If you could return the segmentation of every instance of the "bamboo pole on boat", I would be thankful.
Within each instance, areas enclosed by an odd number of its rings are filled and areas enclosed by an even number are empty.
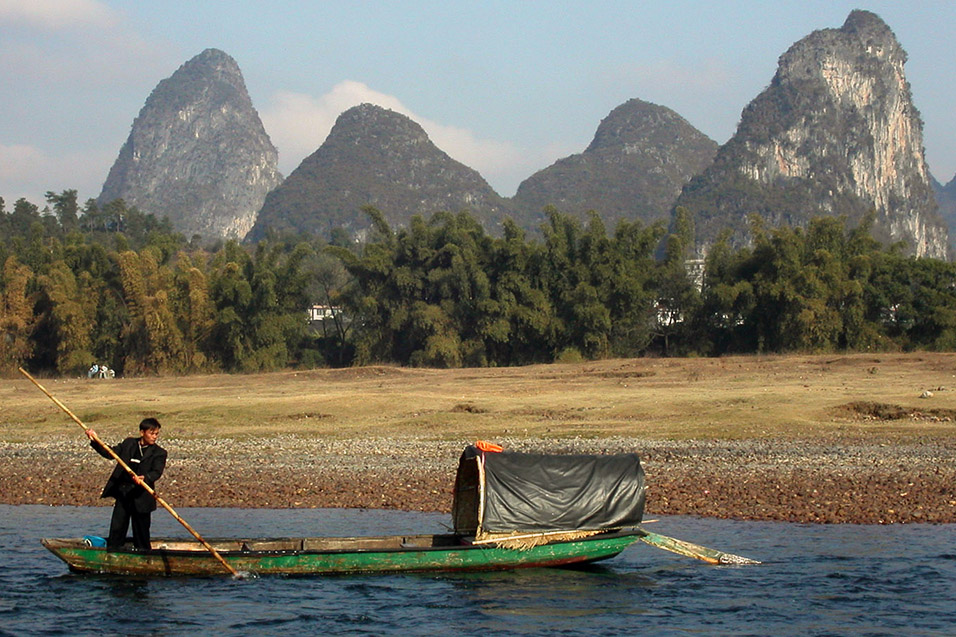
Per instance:
[[[93,432],[91,438],[110,454],[127,473],[155,499],[157,503],[165,509],[197,539],[234,577],[240,577],[239,573],[196,531],[162,498],[146,483],[138,480],[137,474],[107,445]],[[19,371],[68,415],[77,424],[87,432],[88,428],[76,415],[20,366]]]
[[[566,542],[569,538],[574,540],[583,539],[602,532],[598,530],[588,531],[576,531],[558,530],[512,535],[502,535],[477,539],[471,542],[472,545],[495,544],[500,544],[520,540],[532,540],[558,538]]]
[[[648,544],[681,555],[698,559],[713,565],[748,564],[760,564],[759,561],[691,543],[671,537],[651,532],[638,526],[638,531],[642,534],[640,540]]]
[[[635,527],[632,532],[639,536],[640,540],[648,544],[680,555],[697,559],[713,565],[727,565],[760,564],[759,561],[699,545],[675,538],[648,531],[642,527]],[[501,543],[517,540],[545,539],[572,533],[567,531],[552,531],[527,534],[486,538],[473,541],[473,545]],[[644,523],[655,521],[650,519]]]

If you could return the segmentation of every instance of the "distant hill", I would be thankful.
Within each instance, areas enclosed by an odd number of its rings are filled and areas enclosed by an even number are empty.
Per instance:
[[[844,215],[854,221],[873,209],[877,212],[875,234],[884,241],[904,241],[915,255],[946,258],[948,251],[947,229],[937,210],[924,157],[921,119],[913,103],[904,72],[906,54],[890,29],[875,13],[853,10],[841,28],[816,31],[793,45],[782,57],[770,85],[744,109],[736,134],[719,150],[712,166],[688,183],[677,203],[694,213],[699,251],[704,249],[727,229],[737,244],[749,242],[748,216],[755,213],[772,225],[805,225],[812,216],[823,214]]]
[[[952,180],[944,186],[934,179],[931,180],[939,207],[939,212],[941,216],[946,223],[950,231],[950,243],[956,253],[956,216],[956,215],[956,175]]]
[[[169,217],[175,228],[189,237],[196,233],[207,238],[243,237],[252,226],[266,194],[282,180],[277,168],[277,152],[265,131],[249,96],[239,67],[229,55],[216,49],[207,49],[184,64],[170,77],[160,82],[147,99],[105,182],[98,200],[101,204],[120,198],[146,212]]]
[[[887,242],[903,241],[914,255],[945,258],[950,254],[948,224],[956,224],[956,178],[943,187],[928,173],[923,152],[922,124],[904,75],[906,54],[887,25],[872,12],[856,10],[839,29],[819,29],[792,45],[781,57],[771,84],[744,109],[736,134],[720,148],[671,109],[632,98],[614,109],[602,121],[585,151],[564,158],[524,179],[512,199],[501,198],[476,171],[454,160],[433,144],[421,126],[404,115],[367,103],[342,112],[324,143],[283,181],[277,170],[277,154],[250,100],[238,64],[221,50],[209,49],[190,60],[153,90],[135,121],[98,198],[101,205],[118,197],[148,213],[169,217],[178,230],[189,236],[261,239],[269,230],[326,235],[339,227],[359,238],[370,223],[362,208],[376,206],[394,228],[404,226],[414,214],[468,211],[493,235],[507,216],[529,230],[541,226],[546,205],[582,219],[594,209],[610,228],[619,219],[650,221],[666,219],[680,205],[693,214],[698,254],[726,232],[737,246],[750,242],[749,218],[756,213],[770,225],[805,225],[815,215],[845,215],[853,222],[875,210],[875,236]]]
[[[487,231],[495,231],[507,213],[508,203],[496,193],[476,171],[454,160],[434,145],[420,125],[403,115],[373,104],[362,104],[346,111],[340,115],[325,142],[296,168],[281,185],[267,196],[249,238],[255,240],[262,238],[269,228],[281,232],[306,232],[327,236],[334,228],[343,228],[355,234],[367,228],[370,222],[361,209],[367,205],[378,208],[393,227],[403,226],[416,214],[427,216],[439,211],[459,212],[467,210],[483,223]]]
[[[522,182],[512,200],[515,213],[526,226],[538,226],[543,220],[542,209],[550,203],[562,212],[584,219],[588,211],[595,210],[610,227],[619,219],[646,221],[666,220],[684,184],[710,164],[717,150],[717,144],[695,128],[671,109],[632,98],[613,110],[600,124],[591,143],[584,152],[561,159]]]

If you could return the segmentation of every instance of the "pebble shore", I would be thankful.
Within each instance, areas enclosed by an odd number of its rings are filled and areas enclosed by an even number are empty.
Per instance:
[[[648,489],[646,516],[679,514],[748,520],[773,520],[806,523],[956,523],[956,440],[929,438],[901,442],[888,439],[796,440],[713,440],[669,441],[628,438],[570,439],[497,439],[508,450],[556,453],[639,453],[646,474]],[[157,492],[173,507],[335,508],[371,508],[450,512],[456,467],[464,443],[411,438],[332,440],[285,435],[250,439],[184,440],[164,439],[162,445],[171,453],[168,467]],[[112,466],[81,441],[62,439],[42,443],[0,443],[0,504],[89,505],[112,504],[98,497]]]

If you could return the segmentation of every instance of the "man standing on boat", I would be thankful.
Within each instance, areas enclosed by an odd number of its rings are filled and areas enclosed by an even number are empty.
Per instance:
[[[139,426],[140,437],[130,437],[111,448],[117,455],[137,476],[132,476],[117,463],[102,493],[101,498],[114,497],[116,501],[112,514],[107,544],[107,550],[119,550],[126,539],[127,531],[132,521],[133,541],[136,548],[150,550],[150,532],[151,512],[157,508],[156,499],[141,486],[145,484],[152,488],[164,472],[168,452],[157,444],[161,426],[156,418],[144,418]],[[94,429],[87,429],[86,434],[90,438],[93,449],[106,458],[113,458],[97,439]]]

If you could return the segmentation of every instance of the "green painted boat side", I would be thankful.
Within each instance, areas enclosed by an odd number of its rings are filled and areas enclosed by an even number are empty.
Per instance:
[[[552,567],[593,562],[613,557],[641,538],[639,530],[599,534],[578,540],[558,541],[523,549],[504,548],[490,544],[476,545],[465,542],[457,535],[394,536],[374,538],[294,538],[239,540],[215,540],[210,542],[231,567],[238,571],[259,574],[306,575],[405,572],[503,570],[533,567]],[[152,552],[129,550],[109,552],[102,548],[88,546],[81,538],[65,539],[43,539],[44,546],[67,563],[72,571],[154,576],[222,575],[229,573],[211,554],[197,543],[178,540],[154,540]]]

